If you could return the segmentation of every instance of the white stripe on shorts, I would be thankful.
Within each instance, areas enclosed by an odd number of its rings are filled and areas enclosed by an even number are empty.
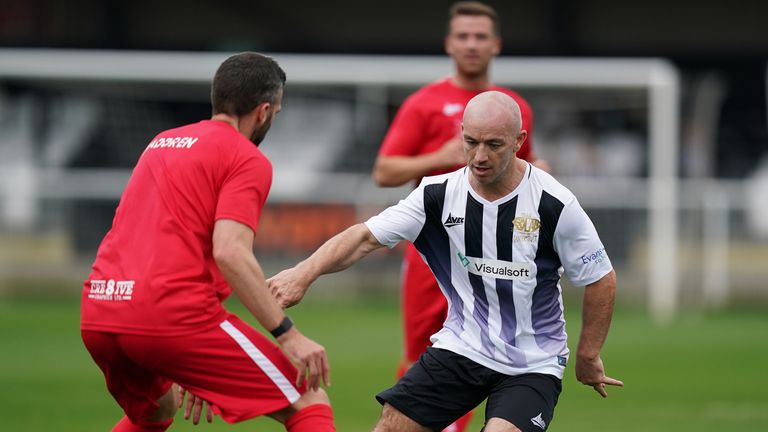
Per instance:
[[[296,389],[277,367],[241,332],[226,320],[219,325],[224,331],[230,335],[254,362],[258,367],[262,369],[265,373],[282,392],[292,405],[295,401],[299,399],[300,395]]]

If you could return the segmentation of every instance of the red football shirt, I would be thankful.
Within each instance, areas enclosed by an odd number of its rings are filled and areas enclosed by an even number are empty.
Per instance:
[[[459,135],[464,109],[469,100],[483,91],[495,90],[510,95],[519,105],[522,117],[522,128],[528,132],[528,136],[517,153],[518,157],[530,161],[533,156],[530,143],[533,126],[532,111],[528,103],[518,94],[508,89],[494,85],[484,90],[468,90],[457,86],[448,77],[427,85],[408,97],[401,106],[390,127],[379,150],[379,155],[390,156],[414,156],[435,152],[447,141]],[[461,166],[457,166],[442,171],[438,170],[428,173],[434,175],[453,171]]]
[[[255,232],[272,180],[272,165],[256,146],[229,124],[219,121],[207,120],[160,133],[150,142],[141,156],[123,193],[110,230],[102,241],[82,295],[81,329],[136,334],[173,336],[194,332],[202,328],[219,324],[225,313],[221,302],[231,291],[212,258],[212,236],[215,220],[230,219],[247,225]]]

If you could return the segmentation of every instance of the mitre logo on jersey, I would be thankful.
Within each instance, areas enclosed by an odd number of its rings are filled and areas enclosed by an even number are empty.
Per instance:
[[[535,277],[533,265],[529,263],[520,263],[505,261],[483,258],[468,257],[459,252],[457,253],[460,263],[471,273],[480,276],[493,277],[498,279],[513,280],[527,280]]]
[[[459,103],[454,103],[446,102],[443,107],[443,114],[447,117],[451,117],[458,113],[462,112],[464,108],[464,105]]]
[[[88,295],[88,299],[112,301],[127,301],[132,299],[133,289],[135,281],[116,281],[112,279],[108,280],[90,280],[90,290]]]
[[[464,217],[455,217],[451,215],[451,213],[450,212],[447,218],[444,223],[445,228],[446,227],[450,227],[462,224],[464,223]]]

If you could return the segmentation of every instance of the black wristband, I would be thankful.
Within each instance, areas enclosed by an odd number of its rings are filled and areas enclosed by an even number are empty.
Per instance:
[[[293,323],[291,319],[286,315],[278,326],[270,331],[271,335],[275,338],[277,338],[282,335],[286,332],[292,327],[293,327]]]

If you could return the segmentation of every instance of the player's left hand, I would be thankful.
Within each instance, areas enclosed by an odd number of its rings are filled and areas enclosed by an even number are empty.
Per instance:
[[[205,407],[206,419],[208,423],[212,423],[213,417],[212,407],[209,402],[206,401],[189,392],[184,388],[178,384],[174,384],[177,389],[178,397],[177,396],[178,403],[177,407],[181,408],[184,404],[185,397],[188,393],[187,403],[184,412],[184,419],[189,420],[191,416],[194,425],[199,424],[202,413],[203,407]]]
[[[598,356],[593,358],[577,357],[576,364],[576,376],[578,381],[586,385],[591,386],[604,398],[608,396],[605,386],[610,385],[622,387],[625,386],[623,382],[605,375],[602,359]]]
[[[272,294],[276,299],[282,308],[287,308],[295,305],[299,303],[309,287],[301,280],[299,272],[294,268],[290,269],[284,270],[267,280],[268,286]]]

